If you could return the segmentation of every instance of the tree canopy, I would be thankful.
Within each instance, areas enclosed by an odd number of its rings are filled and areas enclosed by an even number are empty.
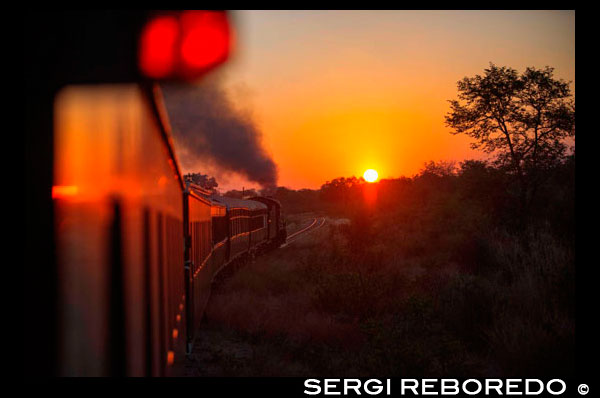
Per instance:
[[[570,155],[569,149],[574,149],[575,123],[575,102],[568,82],[553,77],[554,69],[548,66],[543,69],[529,67],[521,74],[509,67],[499,67],[491,63],[489,68],[485,69],[484,74],[464,78],[458,82],[458,100],[450,100],[451,111],[446,115],[446,125],[452,128],[451,134],[465,134],[473,139],[472,148],[482,150],[495,156],[496,164],[516,176],[521,209],[525,215],[529,206],[533,202],[541,180],[548,177],[546,171],[551,170]]]
[[[451,110],[446,116],[446,124],[453,129],[452,134],[465,134],[475,139],[471,147],[496,155],[496,159],[499,164],[511,168],[520,175],[538,168],[550,165],[566,156],[568,147],[566,139],[575,135],[575,105],[568,82],[553,77],[553,68],[537,69],[529,66],[521,75],[514,69],[491,64],[484,74],[465,78],[458,82],[458,100],[450,100]]]
[[[205,174],[199,173],[189,173],[184,175],[184,180],[191,182],[200,186],[206,189],[213,190],[218,187],[218,183],[214,177],[211,177]]]

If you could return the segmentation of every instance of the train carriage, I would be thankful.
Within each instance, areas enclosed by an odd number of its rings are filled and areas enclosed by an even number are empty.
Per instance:
[[[214,200],[226,206],[227,210],[229,245],[229,256],[228,261],[232,261],[241,256],[254,249],[265,241],[266,235],[264,231],[264,227],[266,223],[267,206],[259,202],[219,196],[213,196]]]
[[[278,246],[285,242],[286,238],[286,231],[285,222],[283,218],[281,203],[277,200],[271,197],[257,196],[249,198],[249,200],[259,202],[265,204],[267,207],[267,238],[274,246]]]
[[[40,374],[95,376],[148,376],[181,375],[185,353],[199,325],[215,275],[228,264],[247,255],[272,237],[267,205],[259,202],[213,197],[185,186],[174,151],[169,124],[158,83],[163,80],[188,81],[198,78],[227,59],[229,48],[229,27],[225,12],[193,10],[166,12],[109,11],[93,13],[72,12],[59,15],[31,14],[28,20],[28,80],[27,129],[27,265],[34,277],[27,278],[28,307],[37,308],[38,317],[30,317],[26,330],[27,341],[38,342],[39,325],[44,325],[47,335],[42,344],[30,344],[26,357],[38,357]],[[215,58],[199,66],[175,55],[182,41],[164,51],[162,30],[166,25],[181,31],[198,28],[221,35]]]
[[[211,214],[213,237],[212,266],[213,264],[214,272],[213,277],[227,264],[229,257],[229,249],[228,245],[229,241],[227,215],[227,211],[225,206],[211,198]]]
[[[169,124],[161,110],[160,89],[146,92],[136,85],[112,85],[108,86],[72,86],[61,90],[56,100],[55,161],[55,184],[52,191],[54,201],[58,273],[59,278],[60,328],[59,355],[61,359],[60,375],[172,375],[175,363],[182,360],[185,349],[183,264],[183,208],[181,198],[182,182],[165,128]]]
[[[188,183],[184,195],[184,218],[186,242],[185,253],[186,287],[188,292],[187,309],[188,324],[187,322],[188,353],[194,340],[195,332],[199,327],[206,306],[210,295],[211,285],[215,276],[228,261],[228,240],[226,218],[226,207],[210,198],[210,193],[197,185]]]
[[[249,210],[249,221],[250,243],[250,250],[254,253],[267,241],[268,237],[267,223],[268,215],[268,210],[267,206],[260,204],[253,206],[256,207]]]
[[[212,237],[211,202],[191,191],[188,187],[184,192],[184,199],[183,203],[184,211],[185,259],[185,267],[186,307],[188,351],[190,351],[194,336],[194,332],[201,321],[202,311],[205,306],[209,296],[211,279],[207,277],[207,271],[210,267],[212,256]]]

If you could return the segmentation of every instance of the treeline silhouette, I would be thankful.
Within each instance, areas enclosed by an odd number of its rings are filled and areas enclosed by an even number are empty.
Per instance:
[[[391,217],[400,217],[405,221],[423,215],[424,207],[431,211],[440,212],[441,221],[452,218],[472,217],[467,222],[505,228],[514,231],[534,226],[550,228],[554,234],[568,240],[574,239],[575,154],[571,154],[546,169],[537,193],[540,199],[529,207],[526,223],[521,222],[519,208],[519,193],[514,180],[514,175],[505,169],[482,160],[466,160],[460,163],[431,161],[425,164],[420,172],[414,176],[386,179],[373,183],[368,183],[361,177],[341,177],[327,182],[318,190],[303,189],[295,190],[283,187],[278,187],[272,196],[280,200],[287,213],[318,212],[347,217],[363,217],[368,214],[377,213]],[[375,202],[368,207],[364,199],[364,190],[371,185],[376,193]]]

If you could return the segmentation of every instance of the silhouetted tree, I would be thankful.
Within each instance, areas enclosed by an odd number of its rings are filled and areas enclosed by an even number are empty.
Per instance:
[[[206,189],[213,190],[218,187],[218,183],[216,181],[214,177],[210,177],[207,175],[200,173],[189,173],[184,176],[184,181],[189,181],[202,187]]]
[[[348,178],[344,177],[340,177],[327,182],[321,186],[320,192],[323,199],[327,201],[342,203],[340,202],[348,203],[349,199],[357,196],[357,188],[366,182],[363,177],[358,177],[353,176]]]
[[[323,211],[324,204],[321,200],[319,190],[305,189],[295,190],[280,186],[275,189],[272,195],[276,199],[280,201],[287,214],[312,211]]]
[[[451,176],[456,174],[457,167],[455,161],[440,161],[436,162],[434,161],[430,161],[425,163],[423,167],[419,173],[421,176],[430,175],[438,177],[442,177]]]
[[[553,68],[547,67],[543,69],[529,68],[522,74],[511,68],[497,66],[491,63],[489,68],[485,70],[483,76],[467,77],[458,82],[458,100],[450,100],[451,110],[446,116],[446,124],[453,129],[452,134],[465,134],[475,139],[471,147],[496,155],[496,163],[510,171],[518,179],[518,192],[521,218],[527,213],[527,209],[533,201],[544,171],[549,170],[568,155],[566,139],[575,135],[575,107],[568,82],[553,78]]]

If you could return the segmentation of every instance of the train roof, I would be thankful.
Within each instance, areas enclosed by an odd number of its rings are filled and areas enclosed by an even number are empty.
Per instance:
[[[190,195],[198,200],[202,201],[209,205],[213,207],[220,207],[224,208],[225,205],[216,201],[210,196],[211,192],[195,184],[191,183],[187,183],[186,185]]]
[[[214,195],[210,198],[224,205],[228,208],[246,208],[250,210],[256,210],[267,209],[266,205],[260,202],[252,200],[247,200],[227,197]]]
[[[281,205],[280,201],[270,196],[256,196],[248,198],[249,200],[258,201],[264,203],[273,203],[280,207],[281,207]]]
[[[225,204],[216,200],[212,197],[211,197],[206,198],[210,201],[211,205],[211,206],[215,207],[219,207],[223,208],[227,207]]]

